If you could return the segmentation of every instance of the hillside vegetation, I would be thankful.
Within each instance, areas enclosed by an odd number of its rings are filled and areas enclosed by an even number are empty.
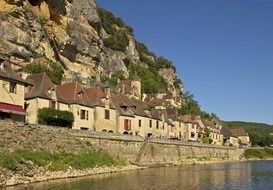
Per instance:
[[[225,127],[230,128],[244,128],[248,133],[253,146],[269,146],[273,144],[273,136],[270,135],[270,133],[273,133],[273,125],[270,125],[262,123],[245,122],[237,121],[225,121],[224,124]]]

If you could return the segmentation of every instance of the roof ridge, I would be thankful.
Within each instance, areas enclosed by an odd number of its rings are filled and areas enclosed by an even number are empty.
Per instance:
[[[75,86],[74,84],[74,90],[73,97],[73,101],[76,101],[76,95],[77,83],[78,83],[77,81]]]
[[[42,87],[44,82],[45,72],[42,73],[42,78],[41,83],[38,88],[39,88],[38,92],[40,92],[37,94],[41,94],[42,92]]]

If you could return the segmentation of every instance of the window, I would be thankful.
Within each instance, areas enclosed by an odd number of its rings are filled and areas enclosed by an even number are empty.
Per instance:
[[[85,127],[81,127],[80,130],[88,131],[87,130],[89,129]]]
[[[105,110],[105,119],[108,119],[109,121],[110,117],[110,110]]]
[[[131,120],[125,119],[124,122],[124,128],[126,131],[130,131],[131,129]]]
[[[142,125],[142,124],[141,120],[139,120],[138,125],[140,128]]]
[[[156,129],[159,129],[159,121],[156,121]]]
[[[88,111],[84,110],[80,110],[80,119],[84,120],[88,120]]]
[[[10,92],[12,93],[16,93],[17,91],[17,84],[13,82],[10,82]]]
[[[51,107],[52,109],[56,109],[56,102],[55,101],[51,101]]]
[[[193,123],[192,125],[192,129],[195,129],[195,127]]]
[[[152,120],[150,120],[149,125],[151,129],[152,127]]]

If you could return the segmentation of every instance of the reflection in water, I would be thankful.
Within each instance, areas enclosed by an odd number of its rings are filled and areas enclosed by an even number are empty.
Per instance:
[[[94,176],[86,178],[72,179],[61,180],[24,186],[20,186],[12,188],[8,188],[8,190],[21,190],[25,189],[29,190],[33,189],[46,190],[169,190],[190,189],[195,190],[228,189],[248,189],[252,190],[261,189],[265,190],[269,189],[273,189],[273,161],[261,161],[259,162],[247,162],[227,164],[218,164],[199,166],[186,166],[176,167],[156,168],[137,171],[133,171],[124,173],[103,175]]]

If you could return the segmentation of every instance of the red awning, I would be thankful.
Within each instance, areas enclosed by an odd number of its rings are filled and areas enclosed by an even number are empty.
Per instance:
[[[8,104],[2,103],[0,103],[0,112],[11,113],[19,115],[27,115],[26,111],[23,108],[23,107],[15,105]]]

